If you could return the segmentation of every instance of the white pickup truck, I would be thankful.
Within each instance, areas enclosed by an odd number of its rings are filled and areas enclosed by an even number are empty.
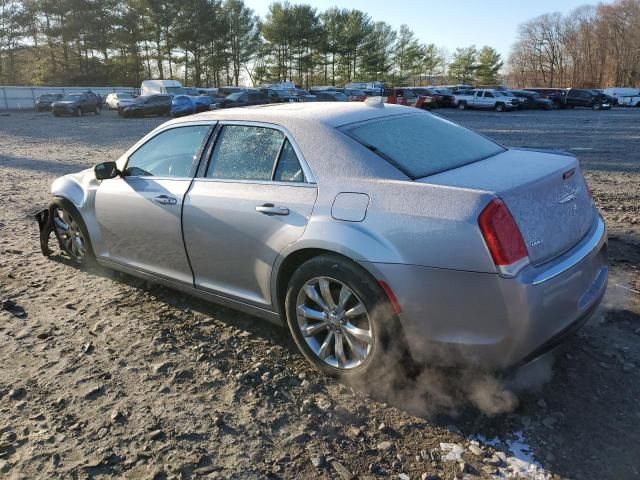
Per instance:
[[[458,91],[454,93],[455,103],[458,109],[463,110],[467,108],[488,109],[493,109],[500,112],[517,109],[520,104],[519,99],[508,94],[505,94],[498,90],[486,89],[475,89],[477,90]]]
[[[640,88],[618,87],[612,87],[610,88],[605,88],[603,91],[604,94],[608,95],[617,99],[618,105],[623,106],[640,107]]]

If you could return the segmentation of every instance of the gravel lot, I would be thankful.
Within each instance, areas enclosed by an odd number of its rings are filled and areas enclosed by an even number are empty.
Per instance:
[[[0,478],[398,478],[517,478],[640,479],[640,108],[608,111],[579,110],[505,113],[441,110],[436,113],[480,131],[506,145],[566,149],[578,155],[610,232],[611,278],[604,306],[589,324],[559,350],[526,369],[494,377],[426,369],[414,379],[398,377],[377,381],[370,391],[356,390],[321,377],[306,364],[284,330],[250,316],[209,304],[129,276],[102,269],[79,271],[63,256],[42,257],[39,250],[37,227],[30,214],[47,203],[52,179],[114,158],[164,119],[121,119],[111,112],[79,118],[54,118],[48,114],[14,113],[0,118],[0,265]]]

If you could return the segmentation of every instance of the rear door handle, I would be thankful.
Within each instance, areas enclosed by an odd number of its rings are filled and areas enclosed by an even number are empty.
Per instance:
[[[279,206],[275,206],[274,204],[270,203],[266,203],[255,207],[255,210],[263,214],[268,215],[279,215],[284,216],[289,215],[290,212],[288,208]]]
[[[165,195],[161,195],[152,199],[153,202],[159,205],[174,205],[178,202],[176,198]]]

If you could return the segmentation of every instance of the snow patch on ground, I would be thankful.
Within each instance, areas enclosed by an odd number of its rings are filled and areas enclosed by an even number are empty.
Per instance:
[[[551,474],[544,470],[541,464],[535,460],[532,450],[528,443],[523,431],[516,431],[510,434],[510,438],[504,439],[497,438],[490,439],[479,435],[476,437],[478,441],[486,445],[499,449],[503,449],[507,454],[499,455],[503,460],[503,465],[498,469],[499,473],[498,478],[520,478],[534,480],[547,480],[551,478]]]

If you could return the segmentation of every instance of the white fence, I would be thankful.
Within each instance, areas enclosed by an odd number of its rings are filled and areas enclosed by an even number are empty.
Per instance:
[[[40,95],[48,93],[60,93],[64,94],[85,92],[89,90],[104,97],[109,93],[115,92],[134,93],[135,88],[129,87],[36,87],[14,86],[0,86],[0,110],[17,110],[34,109],[36,101]]]

